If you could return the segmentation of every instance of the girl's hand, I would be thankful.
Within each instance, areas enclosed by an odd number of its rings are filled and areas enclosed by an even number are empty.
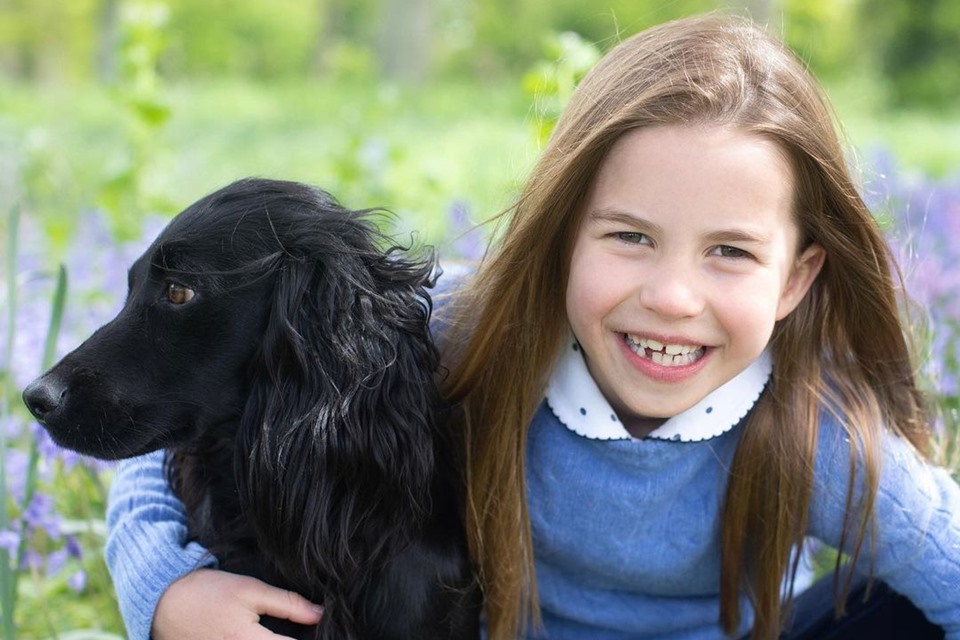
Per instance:
[[[173,583],[160,598],[152,624],[151,637],[155,640],[205,640],[227,638],[235,640],[274,640],[284,637],[275,634],[258,624],[260,615],[268,615],[302,624],[317,624],[323,609],[296,593],[271,586],[254,578],[211,569],[200,569],[186,575]]]

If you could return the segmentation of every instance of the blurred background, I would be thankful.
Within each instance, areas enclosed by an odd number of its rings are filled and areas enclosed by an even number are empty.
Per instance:
[[[349,207],[386,207],[392,231],[437,245],[444,259],[479,257],[485,234],[473,226],[509,205],[575,84],[602,53],[627,36],[664,20],[715,10],[751,15],[785,40],[821,79],[844,126],[850,161],[866,197],[902,260],[918,347],[918,368],[936,408],[942,460],[957,467],[960,317],[960,4],[954,0],[597,0],[49,0],[0,0],[0,313],[0,634],[0,638],[115,639],[123,634],[102,560],[103,506],[111,468],[58,451],[26,416],[18,397],[26,383],[115,312],[124,297],[126,268],[167,219],[196,199],[236,178],[252,175],[302,180],[327,188]]]

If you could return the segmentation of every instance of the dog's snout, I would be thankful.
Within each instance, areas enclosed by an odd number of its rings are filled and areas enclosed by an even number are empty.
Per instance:
[[[23,393],[23,401],[29,410],[37,420],[43,423],[45,418],[59,407],[66,397],[67,393],[67,387],[54,378],[43,377],[28,385]]]

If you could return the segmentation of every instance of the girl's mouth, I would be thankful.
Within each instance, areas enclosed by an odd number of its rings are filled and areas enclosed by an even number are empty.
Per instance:
[[[643,358],[665,367],[679,367],[689,365],[699,360],[704,355],[706,348],[702,345],[676,344],[665,344],[653,339],[641,337],[629,334],[624,334],[625,343],[634,353]]]

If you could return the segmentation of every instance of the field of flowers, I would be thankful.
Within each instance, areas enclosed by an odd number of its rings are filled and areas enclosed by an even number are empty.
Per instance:
[[[102,558],[104,505],[112,466],[80,457],[54,446],[41,428],[29,418],[19,399],[20,390],[56,358],[63,355],[117,311],[125,295],[127,267],[166,222],[169,214],[146,215],[118,235],[115,220],[104,207],[87,207],[74,213],[66,240],[41,217],[23,215],[15,202],[0,217],[3,260],[0,276],[0,466],[0,638],[114,639],[123,636]],[[960,268],[960,174],[932,177],[921,171],[899,166],[892,154],[874,150],[863,160],[864,192],[900,256],[908,290],[915,304],[912,317],[919,337],[921,374],[937,407],[943,462],[960,471]],[[474,219],[492,210],[488,200],[456,192],[438,195],[436,188],[430,199],[432,210],[443,214],[430,217],[431,240],[440,244],[442,258],[476,258],[482,250],[482,238],[468,232]],[[392,196],[386,175],[398,156],[397,145],[372,135],[360,136],[340,151],[341,184],[353,191],[378,187],[383,198]],[[419,226],[424,220],[400,218],[398,230]],[[409,162],[416,165],[417,150],[403,149]],[[61,269],[50,261],[51,254],[63,259]]]
[[[921,381],[926,385],[936,412],[940,462],[953,470],[954,477],[960,480],[960,271],[957,267],[960,262],[960,178],[936,181],[918,173],[900,172],[889,155],[877,154],[877,179],[867,185],[866,193],[880,219],[888,225],[888,235],[903,269],[908,296],[913,305],[908,311],[911,326],[915,332]]]

